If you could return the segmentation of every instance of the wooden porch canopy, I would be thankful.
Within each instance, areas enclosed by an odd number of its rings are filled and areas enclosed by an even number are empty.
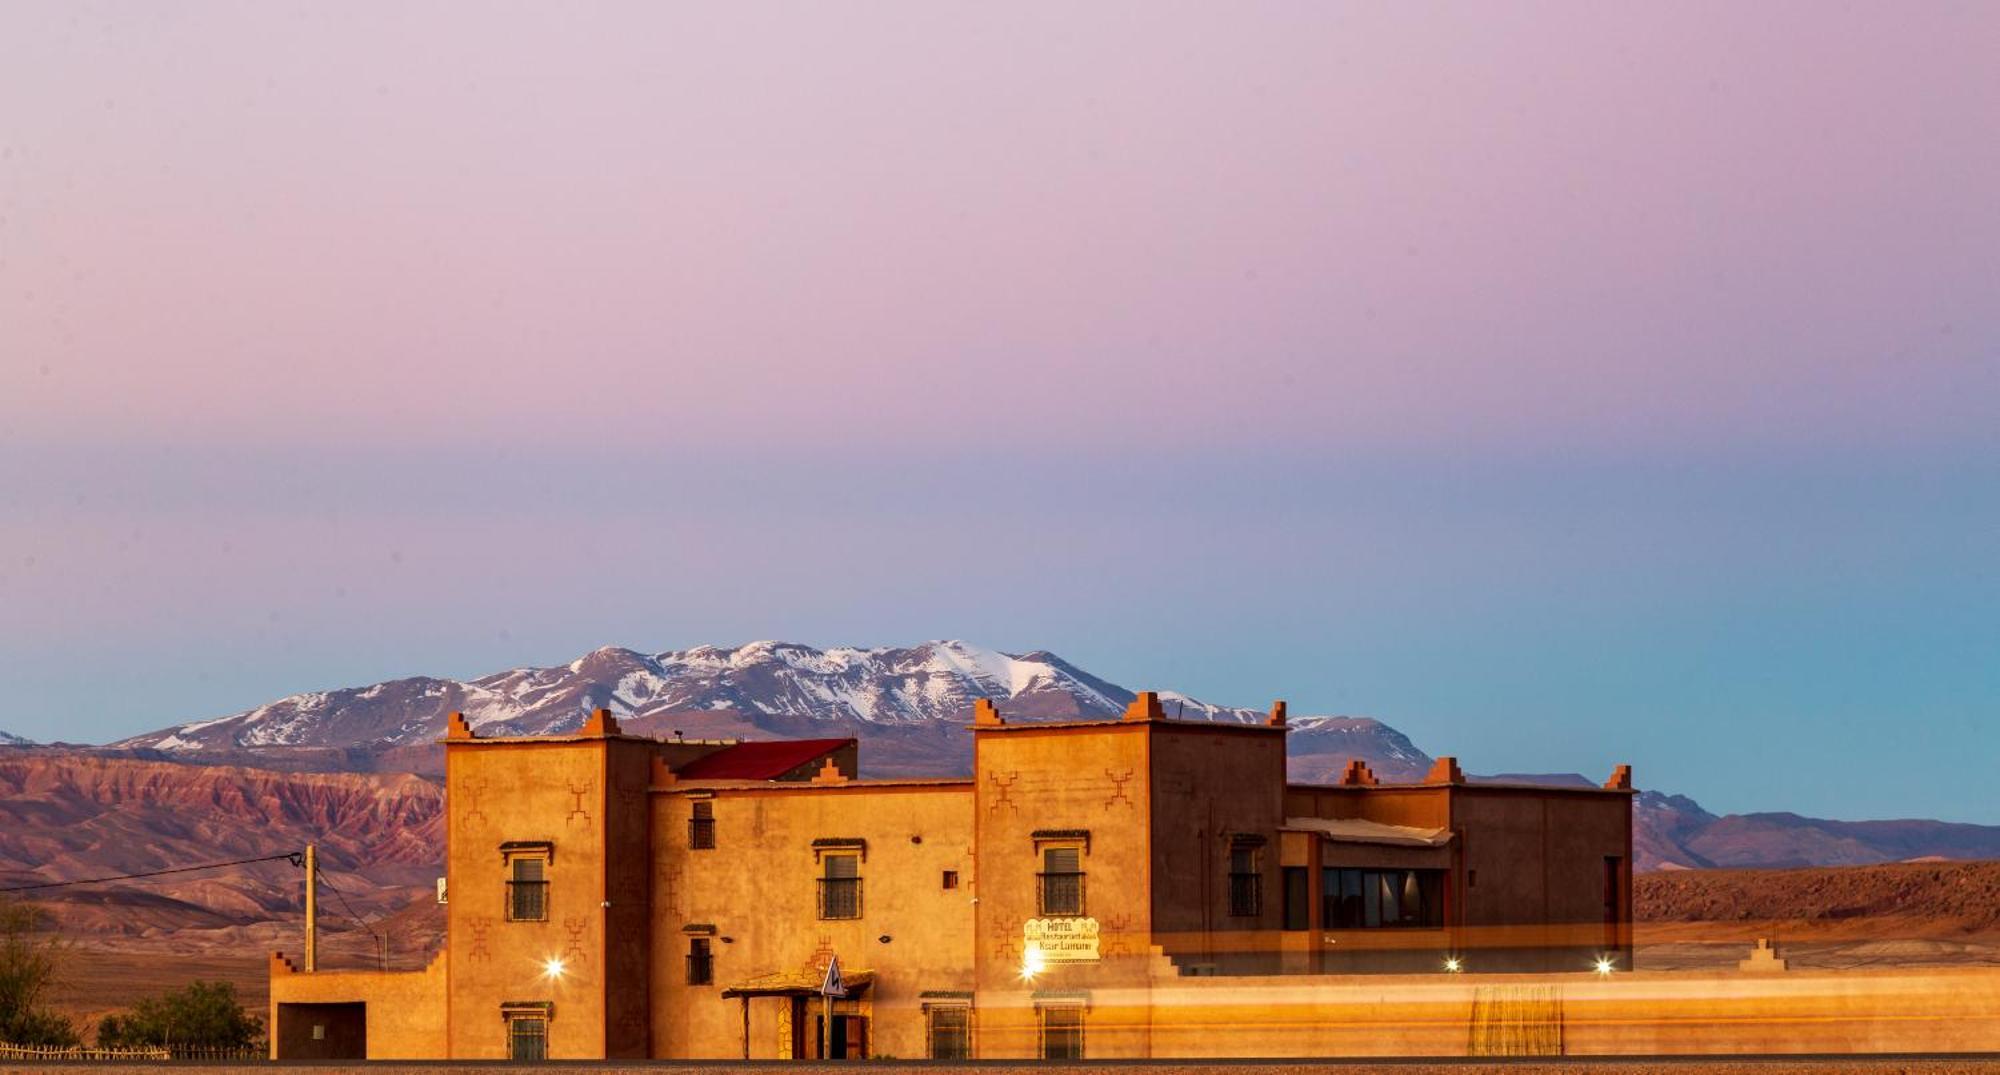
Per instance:
[[[764,997],[768,996],[801,997],[819,996],[824,975],[822,971],[793,970],[774,972],[745,980],[722,991],[721,997]],[[842,982],[846,991],[846,997],[851,998],[863,991],[872,983],[873,972],[868,970],[842,970]]]

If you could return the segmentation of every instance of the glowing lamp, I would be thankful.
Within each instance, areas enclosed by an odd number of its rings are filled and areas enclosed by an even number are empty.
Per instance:
[[[1023,980],[1030,980],[1042,972],[1045,968],[1045,960],[1039,945],[1028,945],[1023,952],[1022,963],[1020,975]]]

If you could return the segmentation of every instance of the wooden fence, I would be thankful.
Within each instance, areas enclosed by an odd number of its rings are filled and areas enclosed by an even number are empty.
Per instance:
[[[268,1059],[268,1047],[263,1044],[240,1048],[227,1048],[184,1046],[149,1046],[118,1048],[24,1046],[0,1043],[0,1061],[40,1061],[63,1062],[94,1061],[235,1061]]]

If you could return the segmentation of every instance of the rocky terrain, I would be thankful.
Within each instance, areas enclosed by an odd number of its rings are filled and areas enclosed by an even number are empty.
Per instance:
[[[436,875],[443,839],[443,790],[436,781],[409,774],[292,773],[107,757],[29,747],[0,754],[0,890],[287,854],[315,841],[321,849],[323,874],[352,902],[352,914],[364,917],[400,909]],[[223,869],[60,888],[27,888],[12,894],[51,906],[72,932],[142,937],[250,926],[297,917],[303,900],[300,868],[282,859]]]
[[[1650,969],[1733,967],[1759,938],[1775,941],[1781,956],[1798,969],[1849,969],[1882,966],[2000,964],[2000,862],[1931,861],[1864,866],[1760,870],[1721,869],[1655,872],[1635,880],[1637,966]]]
[[[1638,919],[1648,922],[1718,922],[1747,921],[1833,924],[1848,921],[1905,919],[1939,929],[1971,933],[2000,931],[2000,861],[1918,862],[1842,868],[1673,871],[1648,874],[1635,880],[1634,897]]]

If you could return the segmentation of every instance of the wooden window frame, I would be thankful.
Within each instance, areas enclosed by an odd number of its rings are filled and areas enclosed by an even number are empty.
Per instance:
[[[552,872],[553,852],[548,849],[512,851],[504,856],[507,874],[504,920],[510,922],[545,922],[550,921],[551,885],[548,875]],[[540,913],[536,915],[519,914],[525,890],[520,886],[533,885]],[[522,865],[530,862],[538,864],[541,876],[537,879],[520,877]]]

